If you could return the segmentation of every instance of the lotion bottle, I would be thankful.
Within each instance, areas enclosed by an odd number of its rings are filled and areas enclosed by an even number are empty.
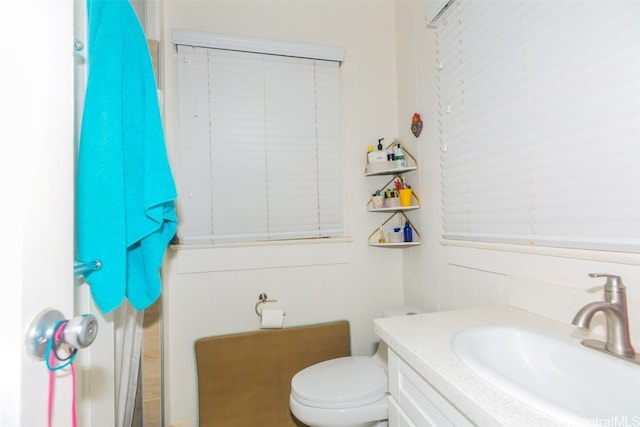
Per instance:
[[[401,168],[405,167],[405,163],[404,154],[400,144],[398,143],[394,151],[395,156],[394,157],[395,165],[397,168]]]

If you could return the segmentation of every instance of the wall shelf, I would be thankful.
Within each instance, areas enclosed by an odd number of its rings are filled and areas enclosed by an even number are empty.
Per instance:
[[[422,241],[420,234],[405,214],[405,212],[415,210],[420,208],[420,200],[412,189],[411,196],[411,204],[407,206],[398,205],[398,200],[393,197],[395,204],[392,206],[385,206],[378,208],[374,207],[372,197],[367,201],[367,211],[375,213],[386,213],[391,215],[374,230],[368,237],[368,244],[375,247],[394,248],[403,248],[421,245]],[[386,190],[395,188],[395,181],[400,180],[404,183],[403,173],[414,171],[418,169],[416,158],[401,145],[407,164],[403,167],[397,167],[393,161],[373,162],[367,164],[364,174],[367,177],[387,175],[391,175],[391,179],[382,187],[378,190],[384,194]],[[413,238],[411,242],[391,242],[387,232],[384,228],[396,216],[399,222],[397,226],[393,226],[403,228],[406,222],[411,226]],[[386,242],[379,242],[379,235],[381,231]],[[395,142],[386,147],[386,151],[399,143]]]
[[[398,248],[421,245],[422,241],[421,237],[418,231],[408,218],[402,211],[397,210],[371,233],[368,238],[368,244],[371,246],[381,247]],[[389,242],[388,236],[385,234],[385,243],[378,242],[380,229],[385,227],[384,226],[390,223],[393,218],[398,217],[398,223],[397,227],[403,227],[407,221],[412,228],[413,240],[410,242]]]
[[[369,246],[381,247],[394,248],[401,248],[413,246],[417,246],[421,245],[421,242],[410,242],[388,243],[375,243],[369,242]]]
[[[393,166],[385,167],[379,170],[370,170],[368,166],[365,170],[365,176],[372,176],[387,175],[394,174],[398,175],[407,172],[417,170],[417,166],[413,166],[400,168],[394,167]],[[380,162],[385,163],[391,164],[394,162]]]
[[[392,207],[374,208],[370,206],[371,202],[369,202],[368,209],[369,212],[394,213],[392,212],[401,211],[407,211],[419,209],[421,207],[418,205],[404,206],[396,207]]]

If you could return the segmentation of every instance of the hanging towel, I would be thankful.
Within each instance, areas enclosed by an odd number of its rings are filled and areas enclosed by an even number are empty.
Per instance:
[[[154,76],[145,35],[128,0],[88,0],[88,77],[78,158],[76,203],[78,256],[83,260],[100,260],[103,266],[86,277],[97,306],[106,313],[118,307],[126,296],[133,307],[142,311],[160,296],[161,284],[159,271],[168,243],[174,235],[177,224],[174,202],[176,191],[167,156]]]

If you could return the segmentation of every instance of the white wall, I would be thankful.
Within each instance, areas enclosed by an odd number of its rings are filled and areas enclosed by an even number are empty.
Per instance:
[[[427,239],[422,246],[404,252],[403,267],[405,301],[420,305],[429,310],[447,310],[507,303],[511,305],[568,323],[582,306],[591,301],[603,299],[602,286],[605,280],[588,278],[587,273],[608,273],[622,275],[628,291],[632,340],[640,344],[640,256],[593,251],[557,250],[531,247],[517,248],[507,245],[472,245],[459,243],[446,246],[441,240],[442,228],[440,190],[440,168],[439,157],[436,53],[435,30],[426,28],[424,16],[430,1],[397,1],[396,10],[399,135],[419,148],[421,167],[419,191],[424,202],[415,221]],[[410,136],[408,124],[414,110],[422,112],[425,128],[418,141]],[[596,331],[603,333],[602,318],[598,318]],[[600,285],[596,292],[587,291]]]
[[[415,213],[415,223],[425,237],[421,246],[404,251],[403,262],[404,294],[406,303],[420,306],[429,311],[438,311],[492,305],[507,304],[507,283],[503,275],[455,267],[449,264],[447,248],[439,242],[442,233],[440,175],[440,154],[438,134],[437,71],[435,30],[426,27],[425,15],[431,1],[396,1],[396,43],[398,86],[398,109],[399,135],[411,151],[419,153],[420,167],[420,176],[417,190],[421,198],[421,209]],[[415,112],[420,113],[425,126],[419,138],[415,138],[410,131],[411,118]]]
[[[424,236],[423,244],[419,247],[404,251],[403,267],[405,301],[418,305],[429,311],[453,309],[459,306],[455,294],[456,290],[444,273],[448,271],[446,256],[439,243],[441,232],[441,215],[438,125],[437,83],[435,31],[426,27],[424,16],[430,1],[396,1],[396,42],[398,85],[398,117],[400,137],[412,151],[419,154],[420,168],[417,190],[421,198],[421,209],[411,217]],[[415,138],[410,131],[410,121],[415,112],[420,113],[424,124],[423,130],[419,138]],[[495,303],[505,303],[506,297],[502,284],[498,284],[492,293],[497,293],[498,297]],[[473,306],[481,301],[470,300],[466,303]]]
[[[165,107],[167,136],[174,165],[178,165],[175,148],[177,129],[176,124],[175,50],[170,41],[170,29],[175,28],[343,47],[347,57],[341,68],[345,178],[344,187],[349,238],[335,243],[328,242],[187,249],[172,251],[165,266],[165,289],[163,295],[165,337],[164,356],[165,421],[167,425],[195,425],[197,414],[193,343],[199,337],[258,329],[260,322],[253,309],[260,293],[265,292],[286,310],[285,326],[289,326],[343,319],[350,320],[353,354],[372,354],[377,339],[373,331],[373,319],[381,314],[383,308],[402,304],[402,251],[369,247],[366,243],[368,234],[384,219],[383,215],[366,213],[369,190],[381,184],[363,177],[366,148],[383,136],[389,143],[397,134],[394,3],[387,1],[173,1],[164,2],[162,9],[163,85],[166,95]]]

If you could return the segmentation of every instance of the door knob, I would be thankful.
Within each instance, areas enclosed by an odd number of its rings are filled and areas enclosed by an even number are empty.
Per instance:
[[[51,309],[46,309],[35,317],[28,330],[26,336],[26,343],[27,353],[38,360],[44,360],[49,343],[54,340],[54,336],[59,328],[64,328],[61,332],[62,342],[53,342],[52,345],[56,348],[63,342],[74,349],[84,348],[92,344],[96,337],[98,332],[98,326],[97,319],[91,314],[84,314],[67,321],[59,311]]]

